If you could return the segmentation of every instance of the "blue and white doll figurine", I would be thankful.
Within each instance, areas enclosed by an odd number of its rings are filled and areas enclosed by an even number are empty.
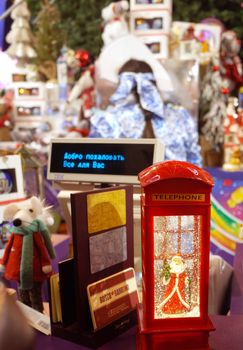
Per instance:
[[[131,59],[124,64],[119,72],[119,83],[117,89],[110,98],[110,103],[106,110],[102,110],[96,109],[90,119],[90,137],[115,138],[159,138],[165,144],[165,160],[178,160],[190,162],[198,166],[202,166],[202,160],[198,143],[198,134],[195,121],[186,109],[182,107],[163,102],[159,91],[156,85],[155,78],[152,69],[146,62]]]

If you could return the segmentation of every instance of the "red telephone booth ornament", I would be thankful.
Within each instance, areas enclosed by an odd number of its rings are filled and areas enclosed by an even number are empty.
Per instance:
[[[143,301],[138,311],[139,329],[137,340],[137,349],[145,350],[178,349],[210,349],[208,342],[209,332],[215,329],[208,315],[208,291],[209,269],[210,233],[210,195],[213,185],[213,180],[210,174],[196,166],[186,162],[178,161],[166,161],[150,166],[138,174],[142,190],[141,200],[142,252],[142,265],[143,285],[142,289]]]

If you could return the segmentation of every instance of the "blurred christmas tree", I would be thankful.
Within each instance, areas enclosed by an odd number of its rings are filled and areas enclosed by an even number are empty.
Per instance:
[[[10,30],[6,37],[6,41],[10,44],[6,52],[7,52],[9,56],[18,60],[18,65],[23,66],[27,63],[32,59],[36,57],[36,52],[33,46],[34,39],[31,30],[29,22],[30,16],[30,12],[25,1],[19,0],[15,0],[14,4],[18,5],[12,10],[11,15],[13,22]]]
[[[170,264],[169,264],[167,259],[165,259],[163,263],[162,271],[161,273],[161,277],[164,277],[166,282],[167,281],[168,281],[171,276],[171,269]]]
[[[201,132],[211,143],[213,147],[217,147],[223,143],[224,139],[224,122],[226,115],[227,96],[229,92],[228,87],[228,83],[222,76],[220,72],[220,64],[218,59],[214,58],[211,63],[207,67],[207,71],[201,84],[200,114],[200,120],[202,124],[201,128]]]
[[[223,158],[224,126],[224,121],[226,117],[227,106],[229,89],[227,80],[222,75],[220,71],[221,68],[219,59],[214,58],[207,66],[205,75],[200,85],[199,122],[199,130],[201,137],[201,143],[204,166],[222,166]]]
[[[101,34],[101,12],[102,8],[112,2],[111,0],[74,0],[70,1],[64,0],[52,0],[51,2],[57,5],[61,14],[61,25],[66,34],[66,45],[74,49],[83,48],[89,51],[92,55],[97,56],[102,45]],[[173,0],[173,21],[179,21],[200,22],[206,18],[212,17],[222,21],[226,29],[235,31],[238,37],[243,40],[242,11],[242,0],[221,0],[220,2],[211,0],[202,1],[194,0]],[[33,20],[40,8],[40,2],[35,0],[27,0],[32,15]]]
[[[60,19],[59,23],[61,28],[65,34],[65,40],[63,40],[63,44],[75,50],[75,49],[82,48],[88,51],[92,56],[97,57],[103,44],[101,37],[101,26],[102,28],[101,12],[102,8],[113,1],[101,0],[98,1],[94,0],[74,0],[70,1],[62,0],[49,0],[50,5],[56,5],[60,12]],[[39,24],[37,15],[40,9],[40,3],[35,0],[27,0],[32,14],[32,22],[35,32],[38,31]],[[54,14],[52,19],[54,22]]]
[[[60,51],[65,41],[64,37],[64,33],[60,25],[60,14],[59,10],[55,4],[48,0],[43,0],[41,8],[39,11],[35,21],[36,27],[35,36],[36,44],[37,58],[36,63],[37,63],[39,72],[43,74],[46,79],[56,79],[56,61],[59,55],[60,55]]]
[[[69,2],[62,0],[57,0],[58,5],[62,14],[62,22],[63,28],[67,35],[67,45],[73,49],[82,48],[88,51],[91,55],[97,57],[103,44],[101,37],[102,28],[101,11],[104,6],[111,1],[103,0],[95,1],[97,0],[76,0]],[[66,20],[69,18],[71,20]]]

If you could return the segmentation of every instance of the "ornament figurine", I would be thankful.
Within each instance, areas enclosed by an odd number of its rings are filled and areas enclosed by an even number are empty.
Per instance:
[[[167,277],[163,276],[163,283],[166,288],[164,299],[160,305],[161,308],[164,313],[168,313],[175,314],[182,313],[190,310],[190,306],[188,300],[186,299],[186,295],[185,291],[188,284],[188,278],[186,275],[186,265],[183,261],[182,257],[176,254],[172,259],[170,266],[170,276]]]
[[[124,0],[123,1],[113,2],[108,5],[102,9],[101,15],[104,22],[104,29],[102,35],[102,39],[105,46],[109,45],[116,40],[128,34],[129,30],[126,18],[129,9],[129,5],[128,1]]]
[[[39,198],[33,196],[29,199],[20,203],[13,203],[6,206],[3,213],[4,220],[12,222],[13,226],[9,241],[6,247],[2,258],[0,267],[4,272],[4,277],[8,280],[14,280],[18,282],[19,286],[19,299],[24,303],[43,313],[42,292],[42,284],[51,274],[52,270],[51,259],[55,259],[55,252],[51,240],[50,235],[45,224],[45,209]]]
[[[227,79],[230,91],[230,92],[234,91],[238,91],[238,90],[243,83],[243,71],[241,59],[239,55],[241,47],[241,42],[234,31],[228,30],[223,33],[221,39],[220,51],[221,73],[224,78]]]

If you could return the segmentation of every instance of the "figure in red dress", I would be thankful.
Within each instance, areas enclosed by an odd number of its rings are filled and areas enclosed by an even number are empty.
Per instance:
[[[163,313],[170,314],[175,314],[182,313],[186,312],[190,310],[190,306],[186,299],[186,295],[185,290],[188,285],[188,279],[186,273],[186,265],[183,261],[182,257],[179,255],[175,255],[172,259],[170,266],[170,274],[169,278],[163,277],[163,283],[165,287],[165,291],[163,296],[163,300],[160,306]]]

